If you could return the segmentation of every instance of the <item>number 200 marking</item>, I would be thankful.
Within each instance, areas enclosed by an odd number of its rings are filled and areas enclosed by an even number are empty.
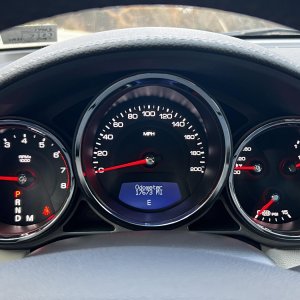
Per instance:
[[[190,172],[199,172],[204,173],[203,168],[201,167],[190,167]]]

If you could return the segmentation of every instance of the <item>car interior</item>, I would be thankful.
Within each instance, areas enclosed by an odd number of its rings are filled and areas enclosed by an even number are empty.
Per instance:
[[[220,1],[159,0],[155,1],[63,1],[47,3],[31,0],[21,3],[13,0],[2,5],[0,15],[0,299],[252,299],[257,294],[261,297],[273,299],[298,299],[300,295],[300,86],[300,3],[291,0],[270,2],[255,0],[249,2],[232,0]]]

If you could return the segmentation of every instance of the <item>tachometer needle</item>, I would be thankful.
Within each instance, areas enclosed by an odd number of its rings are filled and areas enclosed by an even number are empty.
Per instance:
[[[97,173],[102,173],[114,170],[130,167],[142,165],[146,165],[150,166],[154,164],[155,162],[155,161],[153,157],[145,157],[147,158],[143,159],[127,163],[118,165],[105,168],[100,168],[94,172]]]
[[[8,176],[0,176],[0,181],[9,181],[18,182],[19,180],[19,178],[18,177]]]
[[[300,163],[297,163],[295,166],[296,168],[300,168]]]

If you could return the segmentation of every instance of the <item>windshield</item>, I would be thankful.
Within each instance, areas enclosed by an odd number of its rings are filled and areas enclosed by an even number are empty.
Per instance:
[[[172,27],[189,28],[209,31],[227,34],[235,36],[286,35],[298,35],[298,32],[287,27],[268,21],[235,13],[227,12],[213,9],[184,6],[158,5],[139,5],[137,6],[113,7],[102,9],[92,9],[74,13],[70,13],[40,20],[12,28],[1,33],[0,49],[22,48],[29,47],[39,47],[48,45],[60,41],[88,34],[107,30],[134,27]]]

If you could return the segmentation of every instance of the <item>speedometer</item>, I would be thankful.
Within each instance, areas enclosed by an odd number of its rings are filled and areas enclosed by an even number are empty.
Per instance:
[[[79,128],[76,143],[77,168],[83,187],[96,201],[96,205],[102,212],[128,224],[143,226],[160,226],[176,223],[186,218],[213,200],[223,183],[227,172],[230,147],[230,136],[226,122],[218,106],[201,90],[190,82],[174,76],[157,74],[135,76],[119,82],[102,93],[91,105],[86,112]]]

